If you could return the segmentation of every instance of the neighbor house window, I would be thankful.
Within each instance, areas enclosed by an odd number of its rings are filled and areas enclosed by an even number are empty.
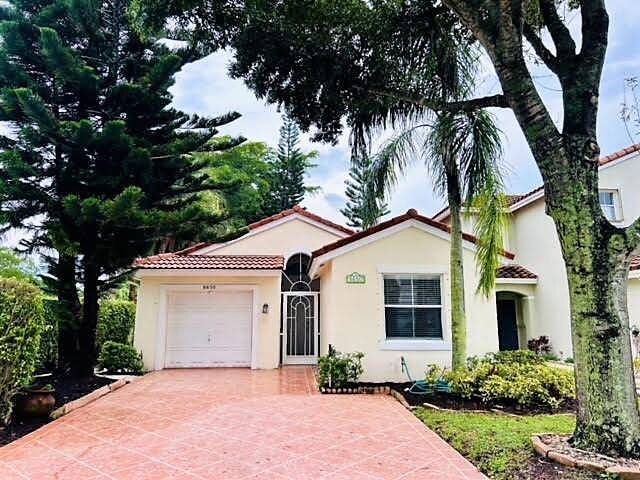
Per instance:
[[[384,275],[384,293],[386,338],[391,339],[436,339],[441,340],[443,336],[442,319],[442,304],[441,281],[440,276],[417,275]]]
[[[611,221],[616,221],[620,219],[619,210],[619,198],[617,190],[600,190],[599,193],[599,201],[603,212],[606,218]]]

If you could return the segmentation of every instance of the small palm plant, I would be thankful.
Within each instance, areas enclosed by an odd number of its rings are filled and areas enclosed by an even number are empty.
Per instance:
[[[466,326],[464,272],[462,247],[463,235],[461,223],[463,207],[476,216],[474,231],[479,240],[475,256],[480,278],[478,290],[488,296],[492,292],[502,249],[505,224],[506,206],[500,163],[501,154],[500,133],[489,113],[483,110],[472,111],[442,112],[431,114],[429,122],[417,123],[403,130],[384,144],[375,157],[371,177],[372,189],[382,196],[397,183],[399,173],[403,174],[411,163],[422,158],[432,178],[437,192],[447,199],[450,213],[451,233],[450,268],[452,319],[452,368],[456,369],[464,365],[466,358]]]

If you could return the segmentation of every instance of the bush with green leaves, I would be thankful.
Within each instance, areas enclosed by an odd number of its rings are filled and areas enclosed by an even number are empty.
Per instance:
[[[108,340],[102,346],[98,360],[98,366],[110,373],[125,373],[138,374],[143,373],[143,368],[142,356],[133,346]]]
[[[136,307],[135,303],[127,300],[103,300],[100,303],[96,337],[96,343],[99,352],[102,345],[107,341],[111,341],[124,344],[132,344],[133,331],[135,320]]]
[[[44,322],[43,329],[41,334],[40,343],[38,351],[38,360],[36,368],[36,373],[49,373],[56,369],[58,361],[58,344],[59,322],[59,312],[60,306],[57,298],[46,298],[43,300]]]
[[[362,360],[365,354],[361,352],[343,353],[332,351],[327,355],[321,356],[318,360],[318,382],[321,387],[336,388],[342,387],[349,383],[356,382],[363,373]]]
[[[41,290],[28,281],[11,278],[0,278],[0,379],[0,423],[7,424],[10,420],[13,408],[13,400],[19,389],[31,383],[38,359],[38,348],[44,323],[43,302],[43,296]]]
[[[451,385],[453,393],[465,398],[477,398],[489,404],[507,404],[525,408],[554,410],[560,407],[575,396],[575,381],[573,371],[548,365],[542,357],[531,351],[519,350],[520,351],[492,353],[479,358],[475,357],[469,359],[465,367],[445,374],[445,378]]]

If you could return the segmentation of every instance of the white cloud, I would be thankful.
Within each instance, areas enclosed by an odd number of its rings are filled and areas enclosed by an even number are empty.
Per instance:
[[[276,107],[258,100],[242,81],[228,78],[226,72],[230,57],[229,52],[219,52],[204,59],[187,66],[179,74],[173,90],[176,106],[186,111],[209,115],[215,115],[231,110],[239,111],[244,117],[222,129],[223,133],[241,134],[252,140],[260,140],[276,145],[281,118]],[[609,49],[602,85],[599,138],[604,154],[624,147],[630,142],[618,117],[619,107],[622,96],[623,77],[640,73],[640,51],[635,38],[635,30],[640,17],[640,12],[626,0],[610,0],[608,6],[611,18]],[[323,193],[305,200],[305,205],[319,214],[338,221],[344,221],[336,208],[339,198],[344,198],[344,181],[347,175],[349,156],[348,142],[345,134],[337,147],[309,142],[309,135],[303,135],[303,148],[319,150],[320,155],[317,161],[320,167],[311,172],[309,183],[323,186]],[[524,136],[512,113],[508,111],[496,111],[496,115],[504,136],[504,150],[508,171],[507,185],[512,192],[527,192],[541,183],[540,175]],[[408,171],[392,194],[389,203],[393,214],[399,214],[412,207],[430,215],[438,210],[444,202],[433,193],[431,182],[422,165],[415,165]],[[562,104],[557,82],[544,67],[535,67],[536,83],[557,125],[562,123]],[[484,60],[480,90],[483,95],[501,90],[489,63]],[[569,13],[571,31],[579,37],[580,17],[574,13]],[[390,135],[386,131],[380,138]]]

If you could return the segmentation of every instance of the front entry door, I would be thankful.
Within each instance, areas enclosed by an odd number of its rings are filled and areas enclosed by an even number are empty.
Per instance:
[[[516,301],[512,299],[506,299],[504,300],[497,300],[497,315],[498,325],[499,351],[516,350],[519,348],[516,307]]]
[[[283,294],[283,364],[317,364],[318,352],[318,294],[306,292],[288,292]]]

